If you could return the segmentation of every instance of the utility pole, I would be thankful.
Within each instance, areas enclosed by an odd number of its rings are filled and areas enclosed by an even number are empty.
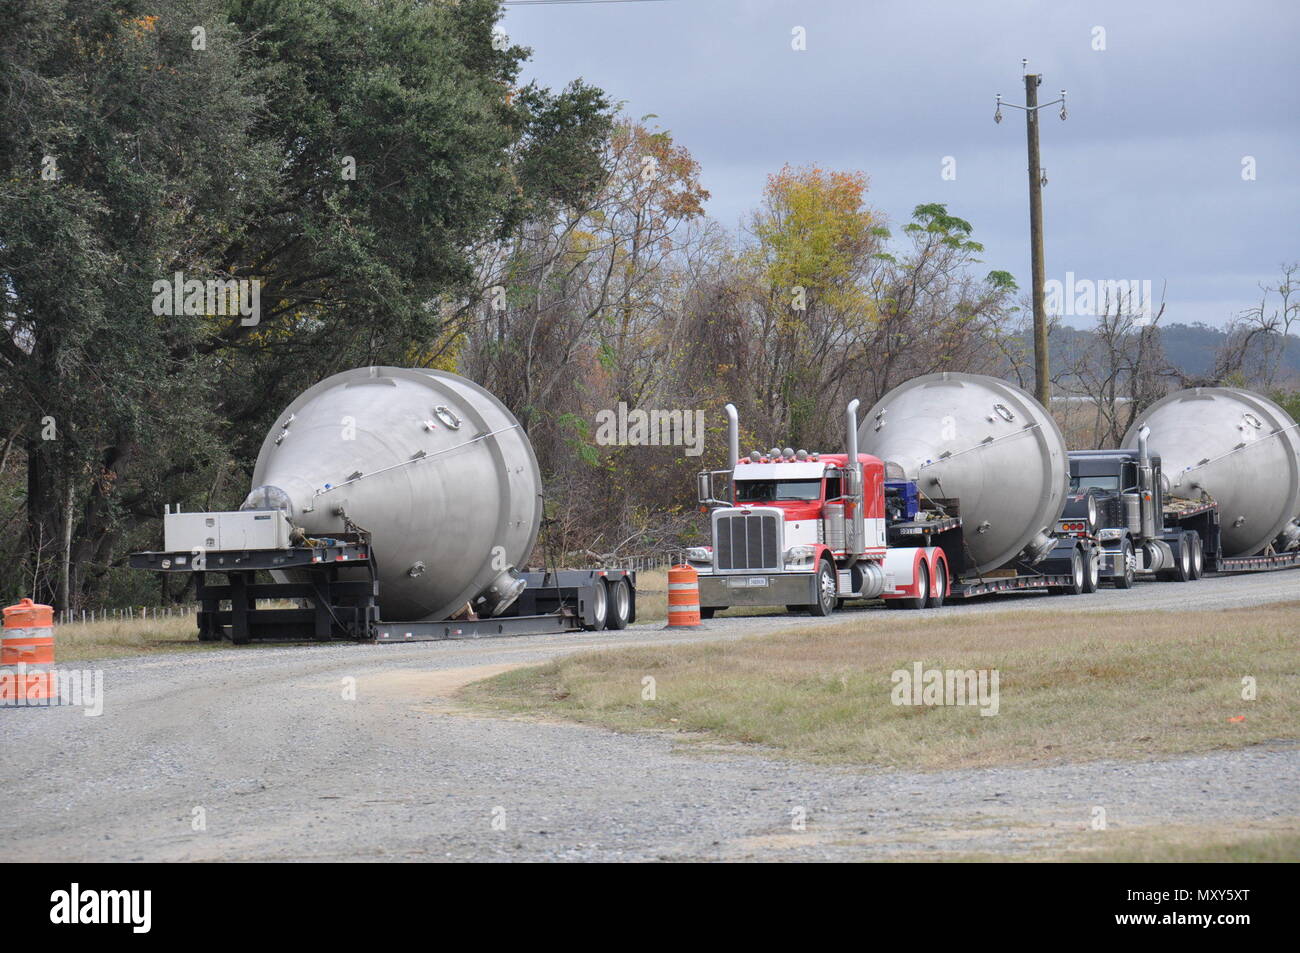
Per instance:
[[[1025,102],[1023,106],[1002,102],[1001,93],[997,93],[997,108],[994,118],[999,124],[1002,119],[1001,109],[1003,105],[1023,110],[1026,116],[1027,134],[1031,251],[1032,294],[1034,327],[1035,379],[1035,397],[1045,407],[1049,407],[1051,398],[1049,376],[1048,337],[1044,295],[1045,275],[1042,223],[1042,189],[1048,182],[1040,161],[1038,110],[1060,103],[1060,119],[1068,118],[1065,104],[1066,92],[1062,88],[1059,100],[1039,105],[1037,88],[1042,82],[1042,74],[1030,74],[1027,70],[1027,60],[1022,60],[1025,88]]]

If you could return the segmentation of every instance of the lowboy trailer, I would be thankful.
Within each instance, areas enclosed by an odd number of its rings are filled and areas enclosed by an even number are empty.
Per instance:
[[[385,643],[560,633],[583,630],[622,629],[636,621],[636,573],[624,570],[525,571],[519,574],[526,586],[513,604],[500,615],[471,619],[420,621],[387,621],[382,618],[382,587],[377,577],[375,554],[363,534],[342,534],[336,538],[282,548],[134,553],[129,559],[131,568],[170,573],[192,573],[195,577],[200,641],[229,639],[232,643],[347,640]],[[259,602],[298,602],[296,607],[258,607]]]

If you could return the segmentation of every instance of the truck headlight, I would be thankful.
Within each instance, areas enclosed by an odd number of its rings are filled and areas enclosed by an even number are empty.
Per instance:
[[[796,545],[788,549],[785,554],[787,566],[794,566],[807,565],[811,564],[814,554],[813,547],[805,545]]]
[[[711,550],[707,547],[691,547],[686,549],[686,558],[688,562],[712,563],[712,555]]]

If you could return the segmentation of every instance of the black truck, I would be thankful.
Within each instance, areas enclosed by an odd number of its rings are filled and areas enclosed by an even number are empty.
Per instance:
[[[1219,505],[1207,495],[1195,500],[1166,496],[1159,455],[1149,453],[1142,438],[1138,449],[1075,450],[1069,453],[1071,491],[1057,528],[1062,533],[1096,538],[1102,550],[1101,577],[1119,588],[1130,588],[1138,573],[1152,575],[1157,579],[1183,582],[1198,579],[1205,572],[1253,572],[1300,567],[1300,550],[1228,557],[1222,552]]]

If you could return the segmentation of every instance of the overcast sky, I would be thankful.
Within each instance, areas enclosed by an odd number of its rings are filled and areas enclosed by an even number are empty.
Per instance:
[[[1068,92],[1069,120],[1061,122],[1054,108],[1042,112],[1042,160],[1050,183],[1044,191],[1047,278],[1152,279],[1156,295],[1167,281],[1167,322],[1218,324],[1259,300],[1258,283],[1275,281],[1281,262],[1300,259],[1300,53],[1300,1],[1278,0],[1052,3],[963,0],[664,0],[660,2],[511,4],[503,25],[513,41],[535,49],[526,76],[556,87],[577,76],[610,92],[633,118],[649,113],[700,161],[711,214],[733,231],[760,199],[766,176],[787,163],[862,170],[870,175],[869,203],[887,215],[896,232],[918,203],[939,201],[973,224],[988,268],[1008,269],[1027,290],[1029,266],[1024,113],[1006,108],[1001,125],[993,123],[994,96],[1023,103],[1022,56],[1043,78],[1040,101]],[[956,180],[941,178],[943,157],[956,159]],[[792,50],[793,28],[806,32],[806,51]],[[1243,157],[1254,157],[1256,179],[1243,180]],[[1104,29],[1104,50],[1094,50],[1097,26]]]

